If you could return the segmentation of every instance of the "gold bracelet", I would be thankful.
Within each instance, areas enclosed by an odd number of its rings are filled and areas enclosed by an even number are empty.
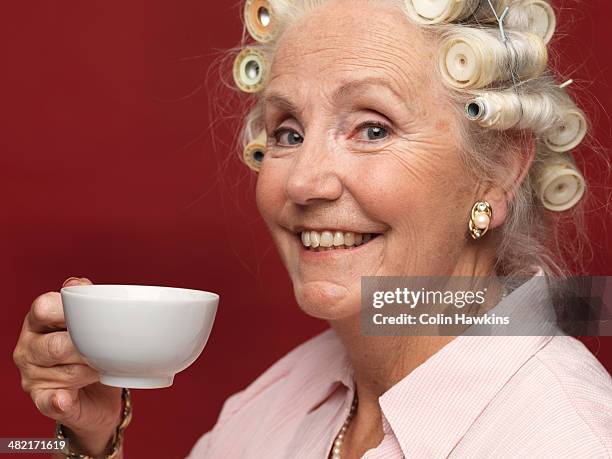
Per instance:
[[[122,394],[123,408],[121,420],[116,429],[115,434],[110,453],[104,457],[107,459],[115,459],[119,454],[123,440],[124,431],[131,421],[132,415],[132,406],[130,392],[128,388],[122,388]],[[94,457],[89,455],[84,455],[72,452],[67,446],[62,452],[66,458],[75,459],[94,459]],[[66,438],[63,432],[63,427],[61,423],[56,422],[55,436],[57,440],[65,440]]]

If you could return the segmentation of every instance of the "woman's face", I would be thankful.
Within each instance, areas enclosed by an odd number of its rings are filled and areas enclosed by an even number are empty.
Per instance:
[[[475,199],[475,185],[459,159],[458,121],[435,74],[436,46],[391,3],[363,0],[331,0],[305,16],[282,36],[271,70],[270,81],[264,93],[264,116],[269,145],[257,182],[257,203],[292,280],[297,301],[307,313],[320,318],[334,320],[357,313],[360,305],[360,276],[452,274],[465,257],[468,245],[467,226],[470,211]],[[313,249],[316,240],[328,246],[329,236],[329,231],[341,248]],[[311,247],[305,247],[301,232],[309,232]],[[357,245],[352,241],[369,237],[370,241]]]

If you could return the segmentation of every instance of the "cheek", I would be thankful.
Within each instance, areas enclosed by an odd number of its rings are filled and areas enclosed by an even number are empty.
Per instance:
[[[283,173],[277,168],[263,166],[258,174],[256,188],[256,202],[259,211],[267,225],[272,229],[274,221],[282,209],[284,201],[284,193],[283,189],[284,180]]]
[[[395,234],[408,235],[414,239],[414,243],[421,241],[427,236],[439,238],[452,236],[448,233],[463,230],[463,216],[470,211],[464,209],[469,193],[467,180],[459,161],[449,154],[443,159],[440,154],[432,155],[430,151],[418,151],[414,150],[387,154],[371,158],[364,162],[357,173],[353,174],[357,199],[368,213],[389,225]]]

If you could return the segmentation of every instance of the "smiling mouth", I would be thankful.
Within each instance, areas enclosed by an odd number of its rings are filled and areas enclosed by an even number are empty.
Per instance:
[[[345,250],[364,245],[382,234],[378,233],[364,233],[344,232],[331,230],[319,232],[320,231],[303,231],[300,233],[302,245],[306,250],[314,252],[337,250]]]

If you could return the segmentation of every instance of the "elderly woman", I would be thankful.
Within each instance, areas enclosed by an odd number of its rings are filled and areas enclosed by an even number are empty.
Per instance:
[[[245,8],[247,30],[255,41],[244,48],[235,61],[234,76],[238,87],[255,99],[244,130],[246,163],[258,172],[257,203],[292,280],[298,305],[309,315],[328,321],[331,328],[290,352],[243,391],[227,399],[216,426],[195,444],[189,458],[274,458],[609,457],[612,453],[612,384],[608,373],[577,339],[567,336],[368,336],[360,331],[361,276],[553,276],[567,272],[559,255],[548,251],[546,242],[554,232],[554,212],[567,211],[581,199],[585,184],[569,153],[585,136],[585,117],[547,70],[547,43],[554,31],[555,17],[549,4],[540,0],[453,1],[437,0],[248,0]],[[97,374],[78,355],[65,331],[59,294],[39,296],[27,318],[14,355],[25,386],[41,413],[60,422],[75,452],[103,457],[121,457],[121,389],[100,385]],[[535,287],[529,279],[504,299],[517,305],[532,300]],[[70,374],[57,370],[64,364],[76,364]],[[57,351],[47,355],[52,335]],[[89,281],[71,278],[65,286]]]

